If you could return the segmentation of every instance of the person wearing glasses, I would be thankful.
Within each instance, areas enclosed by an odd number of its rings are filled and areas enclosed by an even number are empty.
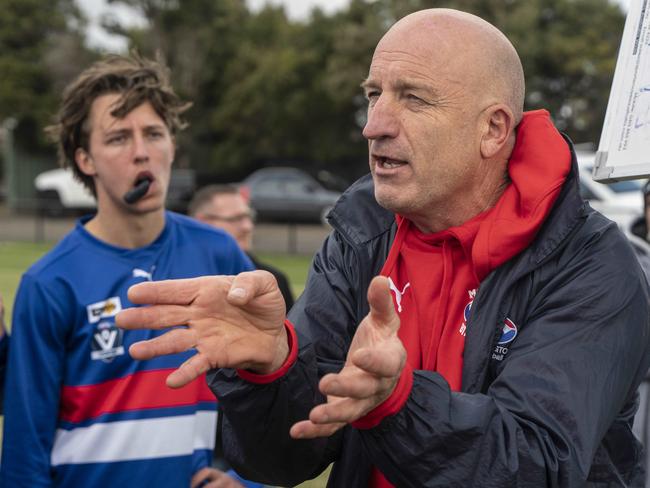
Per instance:
[[[188,207],[188,214],[192,217],[207,224],[224,230],[234,238],[240,247],[248,256],[258,270],[264,270],[269,272],[276,278],[278,285],[286,304],[286,311],[290,310],[294,302],[293,296],[288,279],[284,273],[275,267],[261,261],[251,252],[255,221],[255,211],[250,206],[238,187],[232,184],[222,184],[218,185],[209,185],[202,188],[197,192]]]

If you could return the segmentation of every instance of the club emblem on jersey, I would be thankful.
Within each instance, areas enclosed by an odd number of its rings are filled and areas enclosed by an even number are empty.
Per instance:
[[[507,318],[506,317],[500,338],[498,342],[499,345],[504,345],[512,342],[515,338],[518,332],[517,327],[511,319]]]
[[[92,324],[98,322],[104,318],[112,317],[122,310],[121,302],[120,298],[116,296],[107,299],[103,301],[97,302],[87,306],[88,321]]]
[[[92,338],[91,353],[91,359],[96,360],[101,360],[105,362],[110,362],[115,357],[124,354],[123,337],[123,331],[115,326],[114,322],[108,321],[101,321],[97,326]]]
[[[515,339],[518,333],[518,327],[510,318],[506,318],[504,322],[499,340],[492,354],[492,359],[499,361],[503,360],[509,351],[508,345]]]
[[[477,288],[472,290],[468,290],[469,300],[463,311],[463,319],[458,331],[462,336],[466,336],[467,325],[475,296],[476,296]]]
[[[403,295],[410,286],[410,282],[406,284],[402,290],[400,291],[395,284],[392,279],[393,278],[388,277],[389,285],[390,290],[394,293],[395,297],[395,301],[397,305],[397,310],[400,314],[402,312],[402,308],[401,304]]]

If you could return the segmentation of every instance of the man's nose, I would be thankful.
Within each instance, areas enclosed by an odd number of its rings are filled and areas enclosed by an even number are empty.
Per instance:
[[[373,105],[369,106],[367,116],[367,120],[362,133],[365,138],[369,140],[374,140],[387,137],[390,138],[396,137],[399,131],[399,108],[397,103],[389,98],[386,94],[381,94]]]
[[[141,134],[136,134],[133,138],[133,158],[135,162],[145,161],[149,159],[148,154],[147,142],[145,136]]]

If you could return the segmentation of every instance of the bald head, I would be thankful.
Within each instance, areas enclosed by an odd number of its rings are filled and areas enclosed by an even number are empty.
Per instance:
[[[371,64],[368,77],[362,84],[368,103],[368,117],[363,132],[369,146],[369,164],[375,186],[375,198],[380,205],[411,220],[423,232],[433,232],[461,224],[495,204],[508,182],[507,167],[516,139],[516,126],[522,118],[524,87],[522,67],[515,49],[499,30],[476,16],[449,9],[431,9],[414,13],[397,22],[378,43]]]
[[[472,14],[450,9],[428,9],[413,13],[401,19],[386,33],[377,46],[375,54],[384,50],[394,50],[406,45],[419,51],[420,55],[429,57],[437,63],[442,58],[446,76],[468,85],[470,90],[481,98],[483,104],[496,103],[504,103],[511,108],[517,124],[522,116],[525,92],[524,75],[520,59],[514,47],[504,34],[491,24]]]

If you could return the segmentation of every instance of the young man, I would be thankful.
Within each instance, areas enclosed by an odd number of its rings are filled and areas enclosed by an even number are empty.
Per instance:
[[[314,259],[305,290],[285,321],[281,296],[271,277],[259,271],[227,277],[140,284],[128,291],[132,301],[155,305],[120,312],[116,323],[131,329],[189,323],[189,329],[130,347],[133,357],[146,358],[196,343],[201,351],[193,362],[168,376],[168,385],[179,386],[212,367],[209,380],[224,413],[224,447],[229,460],[242,475],[290,486],[311,477],[333,462],[330,487],[528,487],[643,486],[640,445],[631,432],[638,386],[650,365],[650,308],[647,283],[630,246],[615,224],[586,206],[578,192],[578,170],[574,152],[543,110],[523,114],[524,80],[522,66],[514,47],[495,27],[473,15],[448,9],[431,9],[413,13],[394,24],[377,45],[363,89],[368,100],[368,115],[363,134],[369,141],[370,176],[361,179],[343,195],[329,217],[334,230]]]
[[[188,214],[193,217],[216,228],[222,229],[230,234],[251,260],[256,269],[268,271],[275,277],[286,304],[286,310],[289,311],[293,305],[294,300],[288,279],[282,271],[266,263],[259,261],[252,253],[252,244],[254,229],[254,216],[253,211],[237,186],[225,184],[223,185],[209,185],[200,189],[193,198],[188,207]]]
[[[97,214],[80,219],[75,228],[50,252],[23,275],[15,302],[7,377],[1,482],[6,487],[56,486],[189,487],[193,476],[204,477],[211,461],[216,421],[216,400],[201,377],[177,393],[165,387],[164,376],[194,356],[191,351],[141,362],[132,360],[126,351],[132,343],[160,335],[157,331],[124,332],[115,327],[115,315],[130,304],[125,291],[135,283],[212,274],[232,274],[253,268],[229,235],[200,225],[193,220],[164,210],[164,204],[175,152],[175,133],[184,127],[181,116],[189,106],[179,100],[170,85],[166,69],[158,63],[135,57],[110,56],[87,69],[66,89],[56,124],[48,129],[58,141],[61,164],[72,167],[77,178],[97,197]]]

